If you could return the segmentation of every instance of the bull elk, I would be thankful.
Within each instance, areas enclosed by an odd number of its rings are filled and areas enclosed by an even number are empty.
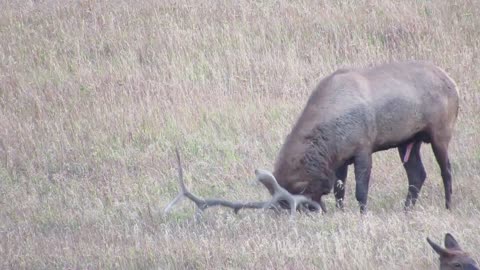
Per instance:
[[[440,264],[440,270],[454,270],[458,269],[471,270],[480,270],[476,262],[471,258],[469,254],[463,251],[456,240],[451,234],[447,233],[445,236],[444,242],[445,248],[443,248],[431,240],[427,236],[427,241],[439,256]]]
[[[408,177],[408,191],[405,202],[405,208],[414,206],[426,177],[420,154],[421,143],[431,143],[435,157],[439,165],[444,186],[446,209],[451,207],[452,183],[451,167],[448,155],[448,148],[458,113],[459,105],[458,91],[455,82],[440,68],[432,64],[420,62],[387,63],[373,68],[359,69],[341,69],[322,79],[311,95],[302,113],[282,146],[275,163],[273,173],[266,171],[257,171],[257,177],[275,198],[266,204],[249,204],[235,205],[234,209],[241,208],[268,208],[274,205],[288,206],[292,210],[297,207],[326,210],[321,197],[334,190],[337,207],[342,209],[345,192],[344,186],[349,165],[354,164],[356,198],[363,213],[366,209],[373,153],[397,147]],[[218,201],[211,205],[232,206]],[[293,198],[301,199],[302,203],[293,203]],[[182,184],[182,194],[189,194]],[[168,209],[178,200],[178,196]],[[209,205],[205,201],[200,205]]]

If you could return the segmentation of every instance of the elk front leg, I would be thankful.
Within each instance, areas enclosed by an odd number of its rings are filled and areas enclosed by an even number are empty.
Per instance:
[[[424,182],[426,178],[426,173],[424,168],[422,162],[420,154],[421,141],[417,141],[406,146],[404,145],[398,147],[399,152],[400,156],[403,160],[408,179],[408,191],[407,196],[405,202],[405,210],[407,210],[411,207],[415,205],[420,191]],[[410,149],[410,154],[409,151],[409,147]]]
[[[345,182],[347,177],[348,169],[348,164],[344,164],[336,170],[336,176],[337,180],[334,185],[334,193],[336,200],[336,207],[343,210],[344,205],[343,200],[344,202],[345,190]]]
[[[354,161],[354,169],[356,184],[356,198],[358,202],[360,207],[360,211],[362,214],[366,212],[366,207],[368,194],[369,182],[371,171],[372,163],[371,152],[361,152],[355,156]]]

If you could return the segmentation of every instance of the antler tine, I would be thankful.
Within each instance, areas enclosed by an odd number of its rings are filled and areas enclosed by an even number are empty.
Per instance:
[[[175,197],[175,199],[170,202],[165,209],[164,212],[167,213],[172,209],[174,205],[178,203],[183,197],[187,197],[193,201],[199,208],[203,210],[203,205],[206,203],[201,199],[188,191],[184,183],[183,176],[183,167],[182,165],[178,148],[175,148],[179,176],[178,179],[180,186],[180,190],[179,194]]]

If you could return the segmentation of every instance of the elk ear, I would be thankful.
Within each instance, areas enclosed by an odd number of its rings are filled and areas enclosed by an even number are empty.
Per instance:
[[[449,233],[448,232],[445,236],[444,242],[447,249],[460,250],[462,250],[461,249],[458,243],[453,236]]]
[[[435,243],[427,237],[427,241],[436,252],[438,254],[441,256],[446,256],[448,253],[448,251],[437,244]]]

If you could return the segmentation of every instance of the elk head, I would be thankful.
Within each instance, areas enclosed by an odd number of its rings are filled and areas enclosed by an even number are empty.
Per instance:
[[[468,270],[480,270],[476,262],[465,252],[461,249],[458,243],[451,234],[447,233],[445,236],[444,242],[445,248],[443,248],[437,244],[432,241],[427,237],[428,242],[440,257],[440,270],[461,270],[459,269]]]
[[[176,204],[183,198],[186,197],[195,203],[200,211],[202,211],[210,207],[217,206],[221,206],[233,209],[236,214],[242,208],[259,209],[271,209],[278,210],[286,206],[290,211],[291,218],[293,218],[297,210],[319,211],[321,209],[325,214],[326,210],[324,202],[318,203],[305,196],[301,195],[292,194],[279,185],[272,173],[266,170],[259,169],[255,170],[256,179],[266,187],[273,190],[271,199],[267,201],[251,202],[234,202],[221,199],[203,199],[187,190],[183,178],[183,170],[179,152],[176,148],[176,153],[179,175],[178,179],[180,187],[180,191],[176,198],[169,203],[163,212],[168,213],[172,208]]]

